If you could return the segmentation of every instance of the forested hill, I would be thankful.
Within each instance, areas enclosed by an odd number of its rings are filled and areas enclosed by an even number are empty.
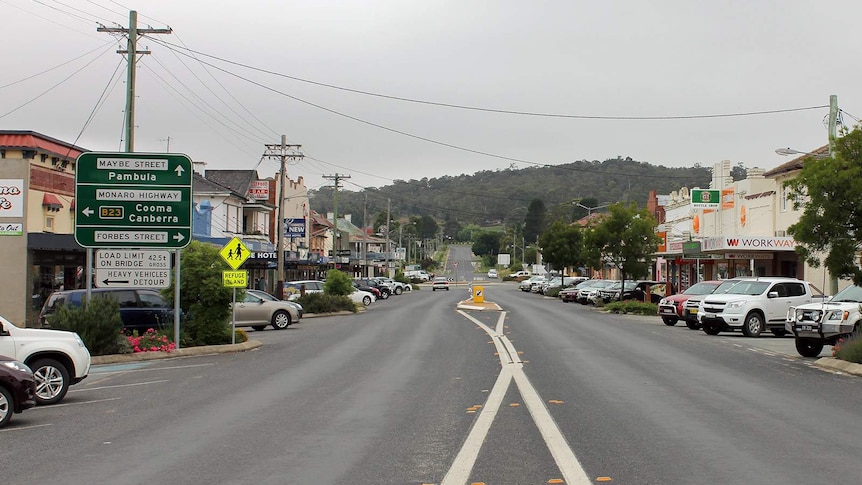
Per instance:
[[[408,181],[398,180],[391,185],[359,191],[338,190],[338,214],[351,214],[354,224],[361,226],[364,212],[372,223],[387,207],[387,198],[391,203],[391,212],[393,220],[408,216],[431,216],[439,221],[454,220],[462,225],[475,224],[483,226],[514,222],[523,222],[530,201],[537,198],[542,200],[549,214],[569,213],[577,200],[596,201],[596,206],[621,201],[633,201],[643,208],[651,189],[660,194],[667,194],[682,187],[708,187],[711,177],[710,170],[697,164],[689,168],[672,168],[635,161],[630,158],[603,161],[581,161],[550,167],[536,167],[477,172],[472,175],[461,175]],[[311,207],[323,215],[333,210],[333,187],[325,187],[311,193]]]

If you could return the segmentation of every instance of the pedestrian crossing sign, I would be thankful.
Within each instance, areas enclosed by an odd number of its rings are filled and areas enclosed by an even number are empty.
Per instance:
[[[219,253],[224,260],[235,270],[239,268],[250,256],[250,252],[240,239],[234,236],[220,251]]]

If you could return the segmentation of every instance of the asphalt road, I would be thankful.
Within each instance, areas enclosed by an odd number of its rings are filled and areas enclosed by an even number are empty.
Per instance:
[[[733,334],[711,337],[681,326],[667,327],[656,317],[616,316],[518,291],[515,284],[486,282],[486,298],[500,304],[505,312],[457,311],[456,304],[468,296],[463,284],[448,292],[416,291],[374,304],[363,314],[309,319],[284,331],[249,332],[264,346],[249,352],[98,366],[84,382],[73,387],[62,405],[27,410],[0,432],[0,476],[3,484],[146,484],[461,484],[514,485],[554,483],[681,484],[766,484],[857,483],[862,473],[861,378],[824,372],[796,355],[790,338],[749,339]]]

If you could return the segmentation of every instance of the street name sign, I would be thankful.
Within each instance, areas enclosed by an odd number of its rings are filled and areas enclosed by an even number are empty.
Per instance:
[[[102,288],[124,288],[137,287],[166,288],[170,286],[171,280],[171,265],[170,252],[166,250],[143,249],[139,250],[121,249],[97,249],[95,253],[95,286]]]
[[[75,239],[82,247],[163,248],[182,248],[190,244],[192,233],[192,162],[186,155],[178,154],[85,152],[79,156],[76,163],[75,206]]]

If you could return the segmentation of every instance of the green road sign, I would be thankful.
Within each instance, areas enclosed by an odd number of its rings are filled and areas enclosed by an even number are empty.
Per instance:
[[[104,153],[88,152],[80,155],[76,161],[75,215],[75,239],[82,247],[136,247],[183,248],[190,242],[192,230],[192,162],[187,156],[179,154],[129,153]]]

